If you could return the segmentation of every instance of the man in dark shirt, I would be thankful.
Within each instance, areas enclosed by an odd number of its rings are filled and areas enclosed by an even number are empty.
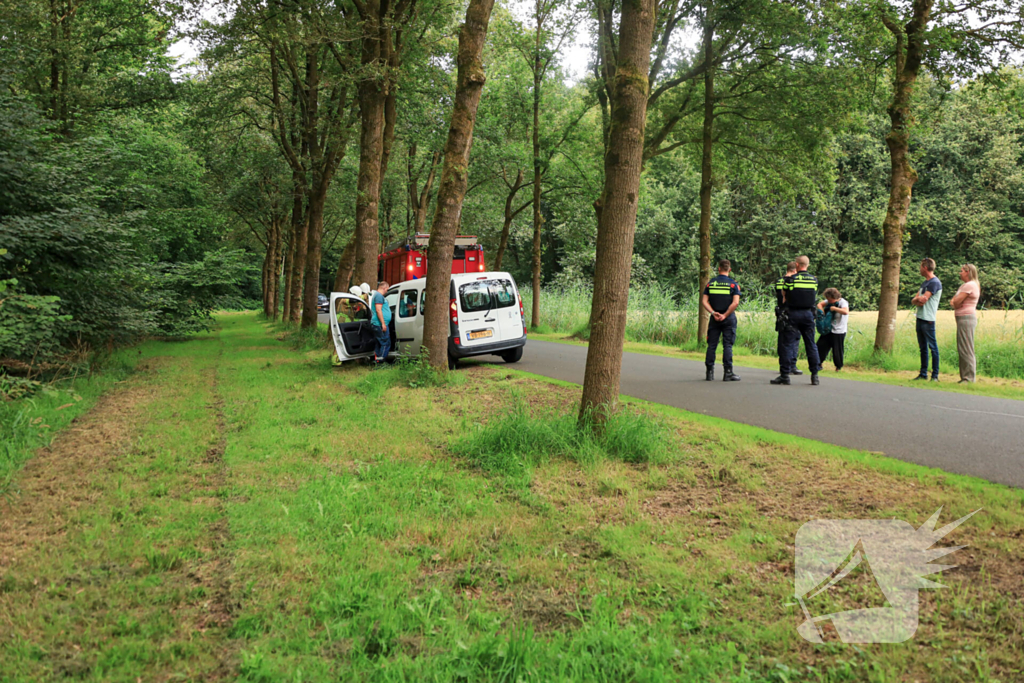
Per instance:
[[[796,259],[798,269],[784,289],[784,302],[786,306],[789,323],[785,336],[786,366],[780,368],[780,375],[770,382],[777,385],[790,385],[789,370],[795,367],[799,346],[799,341],[802,336],[811,374],[811,385],[819,385],[818,373],[820,364],[815,338],[815,324],[813,311],[817,302],[817,279],[807,271],[810,262],[807,256],[801,256]]]
[[[797,271],[797,264],[794,260],[787,264],[786,274],[775,282],[774,289],[777,301],[776,308],[777,353],[780,363],[780,373],[788,375],[802,375],[803,373],[794,366],[790,367],[787,365],[785,349],[785,331],[788,326],[788,316],[784,296],[784,291]]]
[[[736,336],[737,320],[734,312],[740,302],[740,286],[728,275],[731,271],[731,263],[727,260],[721,260],[718,265],[718,275],[710,280],[704,289],[701,302],[704,309],[712,315],[708,327],[706,360],[706,380],[710,381],[714,380],[714,368],[719,338],[723,340],[723,360],[724,372],[723,381],[740,381],[740,376],[733,374],[732,359],[732,349]]]

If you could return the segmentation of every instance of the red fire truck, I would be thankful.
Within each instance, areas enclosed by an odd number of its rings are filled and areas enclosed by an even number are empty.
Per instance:
[[[419,233],[393,243],[378,257],[378,279],[393,284],[425,277],[427,268],[427,247],[430,234]],[[476,236],[456,236],[452,268],[453,274],[485,271],[483,249],[477,242]]]

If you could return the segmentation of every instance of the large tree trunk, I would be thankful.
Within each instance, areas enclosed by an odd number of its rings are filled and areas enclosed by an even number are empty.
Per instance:
[[[293,195],[292,227],[293,238],[292,270],[290,288],[290,298],[288,322],[299,322],[302,304],[303,285],[307,252],[307,223],[304,211],[303,199],[305,194],[299,180],[295,178],[296,183]]]
[[[283,232],[280,218],[274,217],[274,256],[272,262],[272,290],[271,305],[272,309],[271,320],[276,322],[279,311],[280,304],[281,276],[283,237]]]
[[[347,292],[351,286],[352,276],[354,267],[356,242],[353,234],[347,242],[340,257],[332,291],[337,292]]]
[[[702,135],[702,149],[699,234],[699,270],[698,301],[700,301],[700,294],[711,278],[711,204],[713,181],[712,168],[714,105],[714,71],[712,66],[714,57],[713,48],[713,25],[711,19],[709,1],[705,14],[703,37],[704,59],[707,66],[704,75],[704,115]],[[698,340],[706,341],[710,315],[698,302]]]
[[[294,262],[294,254],[295,236],[293,232],[289,236],[287,243],[285,245],[285,250],[283,283],[284,287],[283,291],[282,302],[283,309],[281,318],[282,322],[287,322],[290,318],[293,280]]]
[[[523,185],[523,173],[520,168],[517,173],[516,180],[510,188],[505,200],[504,215],[504,220],[498,248],[494,263],[494,270],[500,271],[502,268],[503,259],[508,243],[510,228],[515,216],[519,211],[512,208],[514,199],[519,190]]]
[[[428,249],[428,267],[425,294],[426,305],[423,338],[423,346],[428,354],[431,366],[440,371],[447,371],[447,343],[449,335],[449,288],[455,239],[460,221],[462,205],[468,184],[468,164],[476,115],[485,79],[482,54],[494,0],[470,0],[465,22],[460,28],[457,61],[457,86],[444,157],[444,161]]]
[[[540,55],[542,19],[540,0],[537,0],[534,62],[533,67],[533,129],[532,134],[533,156],[533,227],[532,260],[532,296],[531,327],[536,328],[540,325],[541,270],[541,232],[543,221],[541,202],[541,183],[540,132],[539,133],[542,76],[541,53]]]
[[[356,251],[354,272],[356,281],[376,284],[379,240],[379,206],[381,183],[382,142],[384,119],[384,94],[375,78],[360,82],[359,93],[361,125],[360,136],[360,166],[357,184],[356,215]]]
[[[599,202],[599,219],[590,335],[580,413],[581,426],[588,423],[599,429],[616,406],[619,390],[640,177],[642,168],[650,53],[655,16],[656,0],[635,0],[622,5],[618,59],[614,75],[611,120],[608,149],[605,159],[604,189]]]
[[[440,160],[440,152],[434,152],[432,156],[427,178],[421,192],[417,196],[415,179],[410,186],[410,198],[414,207],[414,233],[421,233],[426,231],[426,218],[429,206],[429,199],[430,193],[434,180],[438,163]]]
[[[318,312],[317,308],[319,289],[319,282],[321,255],[321,246],[323,231],[323,214],[329,180],[318,182],[320,187],[311,195],[306,218],[308,239],[304,283],[302,322],[302,329],[316,328],[318,321]]]
[[[932,0],[917,0],[913,5],[913,17],[904,27],[886,17],[882,21],[896,38],[894,94],[888,109],[891,125],[886,141],[890,156],[890,193],[886,215],[883,222],[883,259],[874,350],[891,353],[894,344],[904,231],[912,195],[912,191],[917,175],[910,164],[908,128],[912,122],[911,99],[913,88],[921,66],[925,44],[925,35],[932,7]]]

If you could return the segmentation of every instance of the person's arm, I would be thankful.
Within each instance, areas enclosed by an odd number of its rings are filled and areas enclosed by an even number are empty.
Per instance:
[[[921,308],[932,296],[932,292],[926,291],[916,296],[912,299],[911,303]]]
[[[835,304],[831,304],[831,309],[833,313],[837,313],[843,315],[848,315],[850,310],[848,306],[844,308],[843,307],[839,307]]]
[[[722,319],[726,318],[734,312],[738,306],[740,302],[740,294],[733,294],[732,301],[729,307],[725,313],[721,314]]]
[[[960,306],[968,296],[968,292],[961,288],[954,296],[951,300],[950,304],[953,309],[959,308]]]
[[[718,321],[718,314],[714,311],[710,305],[709,300],[709,295],[705,293],[702,296],[701,303],[703,308],[713,317]]]
[[[824,311],[824,307],[827,302],[827,300],[822,300],[817,304],[817,308],[822,311]]]
[[[378,303],[375,306],[377,314],[377,319],[381,322],[382,330],[387,332],[387,325],[384,321],[382,310],[382,304]]]

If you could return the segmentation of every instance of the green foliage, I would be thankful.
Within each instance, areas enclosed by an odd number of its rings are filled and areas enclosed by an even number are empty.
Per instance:
[[[555,457],[567,459],[588,467],[604,459],[636,463],[660,464],[668,460],[673,449],[666,427],[655,417],[624,407],[607,419],[600,430],[593,429],[588,419],[579,424],[574,410],[537,416],[531,413],[521,396],[514,394],[512,406],[507,414],[499,416],[452,441],[450,449],[484,470],[503,475],[511,484],[522,487],[529,484],[533,469]]]

